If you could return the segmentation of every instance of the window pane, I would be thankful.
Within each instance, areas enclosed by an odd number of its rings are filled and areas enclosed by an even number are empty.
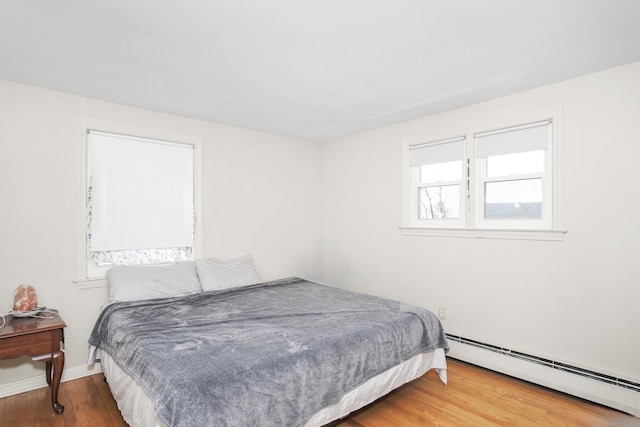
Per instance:
[[[419,219],[460,219],[460,185],[448,185],[444,186],[424,187],[419,189],[418,199],[419,203]]]
[[[447,181],[453,181],[462,179],[462,160],[458,161],[454,161],[441,163],[422,165],[420,170],[422,183],[431,183]]]
[[[89,251],[89,257],[97,266],[128,265],[155,264],[175,263],[193,260],[193,247],[177,247],[175,248],[164,248],[142,249],[124,250],[102,251]]]
[[[485,218],[511,219],[518,218],[542,218],[542,179],[538,178],[534,179],[514,180],[509,181],[491,182],[485,184],[485,204],[484,208]]]
[[[506,176],[518,174],[529,174],[543,172],[545,164],[545,150],[501,155],[487,157],[487,176],[492,177]]]

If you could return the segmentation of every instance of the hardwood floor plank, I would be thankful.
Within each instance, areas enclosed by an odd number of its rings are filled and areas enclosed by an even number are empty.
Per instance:
[[[66,407],[62,415],[64,422],[64,426],[78,425],[76,414],[76,409],[74,405],[73,396],[70,391],[70,387],[74,381],[70,381],[61,384],[59,390],[59,402]]]
[[[448,386],[442,384],[436,372],[431,371],[362,409],[341,420],[332,423],[330,427],[415,427],[432,426],[455,427],[479,427],[514,426],[537,427],[541,426],[596,427],[609,426],[640,427],[640,419],[609,408],[448,358]],[[49,387],[0,399],[0,427],[126,427],[110,391],[101,374],[62,383],[59,390],[59,400],[66,408],[62,415],[56,415],[51,406]]]
[[[450,410],[463,407],[468,411],[481,417],[494,425],[525,425],[530,424],[532,419],[539,419],[546,415],[546,410],[533,407],[528,407],[526,411],[522,411],[522,405],[516,403],[515,406],[502,395],[489,388],[479,387],[471,381],[465,381],[464,377],[455,375],[450,379],[450,383],[462,385],[458,387],[445,387],[438,393],[434,394],[430,392],[431,385],[425,381],[418,382],[414,385],[416,390],[424,393],[423,399],[427,401],[434,399],[448,402]]]
[[[74,403],[74,410],[76,418],[76,422],[78,426],[87,426],[91,419],[91,415],[84,390],[84,387],[82,387],[82,378],[74,381],[69,382],[69,392],[72,396],[72,399]]]
[[[110,390],[102,375],[94,375],[89,377],[93,382],[100,396],[100,400],[104,405],[104,409],[105,413],[108,417],[109,426],[120,427],[127,427],[127,423],[123,420],[116,403]]]
[[[15,395],[13,396],[9,396],[1,399],[4,404],[0,406],[0,427],[12,427],[17,425],[17,419],[18,409],[16,405],[16,401],[19,395]]]
[[[84,399],[82,402],[83,407],[90,421],[90,425],[98,425],[105,426],[110,425],[113,421],[111,415],[114,411],[105,404],[104,397],[98,390],[95,382],[92,377],[86,377],[77,381],[84,393]]]
[[[50,387],[35,390],[27,395],[32,397],[29,402],[29,410],[33,415],[34,420],[33,425],[41,425],[44,423],[52,424],[49,418],[49,414],[53,413],[55,416],[55,412],[51,411],[50,402]]]
[[[460,402],[456,399],[451,399],[451,395],[447,396],[445,393],[441,393],[436,396],[426,393],[422,394],[420,390],[412,387],[407,391],[420,406],[425,414],[430,414],[436,423],[454,422],[458,425],[467,426],[487,426],[504,425],[498,422],[498,417],[492,415],[485,404],[482,410],[476,410],[476,408],[468,406],[468,400],[461,403],[467,406],[465,411],[460,411]],[[516,423],[509,423],[513,425]]]

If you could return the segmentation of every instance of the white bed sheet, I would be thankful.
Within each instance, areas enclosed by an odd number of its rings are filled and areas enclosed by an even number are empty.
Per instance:
[[[345,416],[352,412],[365,406],[402,385],[425,374],[429,369],[436,369],[442,382],[447,384],[446,361],[444,349],[438,349],[422,353],[376,376],[348,393],[337,403],[318,411],[303,427],[314,427],[321,426]],[[104,374],[124,419],[131,427],[166,427],[165,423],[156,416],[153,404],[140,385],[120,368],[107,353],[99,349],[91,349],[90,362],[96,359],[100,360]]]

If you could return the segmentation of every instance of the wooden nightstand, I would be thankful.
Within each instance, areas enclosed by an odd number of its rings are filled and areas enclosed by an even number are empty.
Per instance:
[[[0,359],[9,359],[27,355],[32,357],[34,361],[46,361],[46,376],[47,382],[51,388],[51,400],[54,411],[58,414],[63,414],[64,406],[57,402],[58,390],[64,364],[64,329],[66,325],[60,316],[52,313],[52,318],[40,319],[26,317],[18,318],[10,315],[6,317],[6,325],[0,329]]]

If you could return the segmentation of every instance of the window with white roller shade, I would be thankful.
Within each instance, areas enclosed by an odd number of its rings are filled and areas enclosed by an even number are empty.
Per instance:
[[[88,188],[87,207],[88,223],[87,238],[89,258],[97,265],[163,263],[191,259],[194,239],[194,145],[93,131],[89,131],[87,138],[87,176]]]
[[[465,137],[451,139],[416,145],[410,148],[410,160],[412,179],[411,187],[412,199],[412,210],[416,216],[416,222],[422,222],[429,226],[438,227],[449,227],[464,224],[464,204],[463,177],[464,149]]]
[[[404,143],[405,190],[403,194],[403,234],[424,234],[413,229],[440,229],[435,235],[503,237],[507,234],[476,233],[477,230],[549,231],[553,233],[527,235],[532,238],[543,236],[553,239],[560,235],[562,215],[561,156],[561,132],[557,130],[560,114],[556,112],[540,119],[508,126],[465,126],[457,137],[421,140],[415,139]],[[465,230],[465,234],[445,232],[441,229]],[[517,237],[528,236],[517,232]]]
[[[528,228],[532,229],[551,228],[551,184],[550,167],[551,163],[550,150],[552,135],[552,121],[540,122],[475,134],[475,182],[476,186],[475,209],[477,226],[483,228]]]

